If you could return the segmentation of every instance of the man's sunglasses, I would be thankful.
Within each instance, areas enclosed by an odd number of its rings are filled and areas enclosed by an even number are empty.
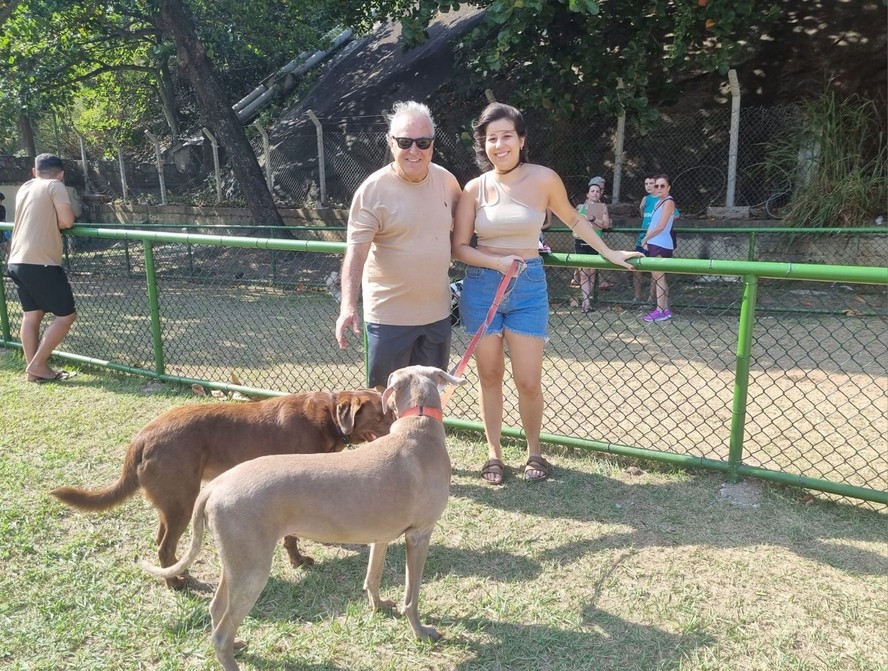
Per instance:
[[[415,138],[403,137],[396,137],[392,136],[392,138],[397,144],[400,149],[409,149],[414,142],[420,150],[425,150],[429,148],[434,140],[434,138],[424,137]]]

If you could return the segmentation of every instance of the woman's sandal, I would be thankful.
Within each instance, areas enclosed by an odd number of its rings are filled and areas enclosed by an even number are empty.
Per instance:
[[[486,483],[497,486],[503,484],[503,482],[505,471],[505,466],[501,460],[496,458],[490,458],[483,464],[481,471],[481,477]]]
[[[525,465],[524,478],[528,482],[545,480],[549,478],[552,470],[551,464],[541,456],[534,455],[529,458]],[[543,475],[530,475],[534,472],[539,472]]]

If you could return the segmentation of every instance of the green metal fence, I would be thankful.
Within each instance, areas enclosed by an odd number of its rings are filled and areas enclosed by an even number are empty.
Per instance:
[[[639,271],[668,271],[673,320],[646,324],[641,318],[651,307],[634,301],[630,273],[610,268],[597,274],[613,283],[587,315],[578,309],[579,290],[570,286],[574,267],[606,268],[599,257],[552,253],[546,260],[551,299],[550,334],[544,365],[545,441],[617,454],[721,471],[732,477],[749,476],[888,505],[888,421],[886,417],[888,342],[888,268],[691,259],[640,259]],[[340,268],[343,243],[109,229],[78,225],[65,237],[70,250],[66,261],[80,317],[63,345],[65,358],[159,379],[261,395],[316,389],[356,388],[364,382],[361,344],[340,351],[332,335],[339,306],[330,291],[331,275]],[[473,366],[469,366],[469,384],[456,389],[448,408],[448,426],[481,431]],[[3,347],[16,347],[21,315],[8,278],[0,283],[0,332]],[[521,437],[516,394],[507,375],[505,436]],[[454,328],[453,363],[463,354],[471,335]],[[452,279],[461,277],[461,268],[453,266]]]

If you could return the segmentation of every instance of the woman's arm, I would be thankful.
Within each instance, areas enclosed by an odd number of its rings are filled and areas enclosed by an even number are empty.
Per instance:
[[[605,204],[603,211],[603,216],[600,225],[602,229],[609,229],[611,226],[611,221],[608,210],[607,206]]]
[[[542,187],[548,198],[548,207],[580,238],[607,260],[616,265],[635,270],[633,266],[627,263],[625,259],[636,258],[643,255],[637,252],[630,252],[616,251],[609,248],[595,231],[590,223],[575,210],[570,204],[566,190],[560,177],[553,171],[543,168],[545,172],[541,175]]]

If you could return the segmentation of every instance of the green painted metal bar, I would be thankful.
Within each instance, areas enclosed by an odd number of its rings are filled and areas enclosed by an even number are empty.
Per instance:
[[[671,453],[661,452],[625,445],[572,437],[555,434],[541,433],[541,441],[547,443],[580,448],[627,457],[648,459],[685,467],[689,467],[710,469],[727,473],[730,469],[729,464],[724,461]],[[483,433],[483,426],[479,423],[456,419],[445,416],[444,423],[448,428]],[[513,438],[524,439],[524,433],[522,429],[511,427],[503,427],[502,435]]]
[[[580,448],[626,457],[646,459],[688,468],[700,468],[722,472],[731,475],[734,470],[740,475],[807,489],[815,490],[888,505],[888,492],[797,475],[746,465],[741,465],[735,468],[728,462],[701,457],[661,452],[619,444],[576,438],[544,433],[541,437],[542,442]],[[483,426],[479,423],[445,417],[444,423],[448,428],[483,433]],[[520,439],[524,437],[523,429],[504,427],[502,432],[504,436]]]
[[[630,261],[638,270],[646,272],[657,271],[673,273],[731,275],[755,275],[761,278],[769,278],[820,281],[840,281],[850,283],[883,284],[888,285],[888,267],[840,266],[827,265],[673,258],[669,259],[644,257]],[[159,242],[204,244],[212,246],[331,253],[345,253],[346,243],[299,240],[284,240],[230,236],[215,236],[112,229],[89,228],[78,226],[69,230],[69,235],[127,240],[148,240]],[[565,267],[616,268],[597,255],[566,254],[552,253],[545,256],[544,264],[555,267]]]
[[[9,317],[7,305],[7,296],[5,287],[5,283],[0,277],[0,336],[5,341],[9,341],[11,337]]]
[[[774,226],[702,227],[689,227],[679,226],[674,229],[678,233],[724,234],[769,233],[792,235],[828,235],[832,234],[841,235],[875,235],[879,237],[888,236],[888,229],[883,226],[804,228],[785,226]],[[611,235],[615,233],[639,233],[643,229],[638,226],[615,226],[601,231],[605,235]],[[572,229],[560,225],[551,227],[545,232],[570,233]]]
[[[659,271],[668,273],[708,275],[733,275],[737,276],[754,275],[760,278],[783,279],[870,284],[888,284],[888,267],[841,266],[810,264],[671,258],[653,258],[645,257],[628,261],[639,270],[645,272]],[[617,268],[597,255],[590,255],[549,253],[545,256],[544,265],[556,267],[582,267],[612,269]]]
[[[860,499],[881,504],[888,505],[888,492],[798,475],[745,465],[740,465],[737,470],[739,475],[752,477],[776,483]]]
[[[751,350],[755,320],[755,313],[757,294],[757,277],[749,275],[744,277],[744,284],[741,302],[739,324],[731,426],[729,444],[729,463],[731,467],[731,481],[738,481],[737,468],[742,463],[748,393]]]
[[[165,366],[164,362],[162,330],[161,326],[156,274],[153,249],[153,243],[150,239],[143,242],[144,248],[146,281],[149,303],[149,311],[155,362],[155,370],[158,375],[163,375]]]

